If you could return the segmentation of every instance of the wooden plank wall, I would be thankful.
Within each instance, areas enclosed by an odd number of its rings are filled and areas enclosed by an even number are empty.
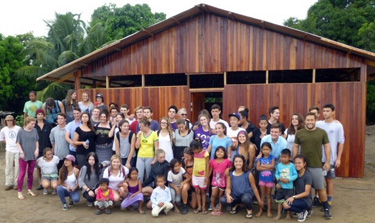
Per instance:
[[[96,76],[110,76],[144,74],[197,73],[201,72],[208,73],[235,71],[278,70],[333,68],[339,68],[360,67],[363,62],[361,58],[346,52],[339,51],[309,42],[257,27],[209,14],[205,14],[194,18],[125,48],[117,53],[112,54],[85,67],[82,73],[83,77]]]
[[[279,84],[257,85],[226,85],[223,95],[223,115],[237,110],[240,105],[244,105],[250,107],[250,120],[254,123],[258,124],[259,117],[263,114],[268,114],[269,107],[276,105],[280,106],[281,113],[280,120],[287,127],[289,126],[292,114],[296,112],[305,115],[311,106],[317,106],[321,108],[326,104],[331,103],[336,106],[336,118],[343,124],[345,133],[346,141],[344,145],[344,149],[341,166],[336,173],[340,176],[347,177],[364,177],[364,161],[365,147],[365,119],[363,109],[365,109],[365,103],[362,103],[362,97],[366,90],[366,83],[360,82],[342,82],[340,83],[299,84]],[[323,119],[322,114],[319,119]]]
[[[172,87],[134,88],[130,88],[90,89],[81,89],[77,92],[80,96],[84,92],[88,92],[90,99],[95,99],[95,95],[98,93],[101,93],[105,95],[104,101],[107,105],[111,102],[116,102],[120,107],[123,103],[129,105],[132,113],[134,113],[134,109],[138,106],[144,105],[142,106],[150,105],[153,109],[153,119],[160,121],[160,118],[168,115],[168,109],[170,105],[175,105],[179,108],[185,107],[186,108],[190,108],[190,96],[188,88],[181,86],[176,87]],[[187,109],[188,113],[190,112],[190,109]]]

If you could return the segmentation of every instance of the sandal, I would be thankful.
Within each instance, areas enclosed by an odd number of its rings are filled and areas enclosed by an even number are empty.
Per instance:
[[[18,199],[20,200],[24,200],[24,196],[23,196],[22,192],[18,192]]]
[[[236,209],[231,209],[230,212],[230,214],[236,214],[237,213],[237,209],[235,208]]]
[[[208,211],[206,210],[202,210],[202,214],[206,215],[207,213],[208,215]]]
[[[33,192],[34,191],[28,190],[27,194],[30,196],[35,197],[38,195]]]
[[[195,212],[193,213],[197,214],[203,211],[201,209],[197,209],[193,211]]]
[[[248,213],[244,216],[248,219],[251,219],[253,216],[252,211],[251,213]]]

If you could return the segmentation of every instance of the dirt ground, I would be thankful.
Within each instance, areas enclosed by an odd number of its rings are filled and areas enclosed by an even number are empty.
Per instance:
[[[158,218],[152,218],[150,211],[146,211],[146,215],[141,215],[136,212],[131,212],[121,211],[118,205],[110,216],[104,214],[96,217],[94,208],[88,207],[83,200],[67,211],[61,211],[61,203],[56,195],[43,195],[40,190],[37,197],[31,197],[25,194],[25,200],[21,201],[17,199],[17,191],[4,191],[3,187],[5,178],[4,173],[4,151],[2,149],[0,156],[0,222],[34,222],[38,223],[43,222],[90,222],[90,223],[107,221],[116,222],[145,222],[149,221],[158,222],[171,223],[183,221],[188,222],[214,221],[217,223],[234,221],[238,223],[245,222],[275,222],[264,215],[259,218],[254,218],[251,220],[246,220],[244,216],[244,210],[234,215],[227,213],[220,217],[200,214],[195,214],[191,211],[186,215],[172,213],[167,216],[162,215]],[[365,177],[361,179],[335,179],[335,193],[332,212],[334,218],[329,222],[354,222],[356,223],[375,222],[373,215],[375,195],[375,126],[367,127],[366,146],[366,158]],[[319,208],[313,208],[314,213],[312,217],[307,219],[307,222],[324,222],[323,215]],[[276,213],[276,206],[273,209],[274,216]],[[254,211],[258,210],[258,206],[254,206]],[[295,218],[289,222],[296,222]],[[286,222],[286,220],[281,220],[278,222]],[[24,192],[27,187],[24,185]],[[35,179],[33,184],[36,185]]]

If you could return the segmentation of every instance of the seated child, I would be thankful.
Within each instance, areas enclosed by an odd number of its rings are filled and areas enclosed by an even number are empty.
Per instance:
[[[129,193],[127,197],[122,201],[121,205],[121,209],[125,209],[130,206],[134,206],[138,205],[138,209],[140,214],[144,214],[144,212],[142,208],[143,206],[143,202],[144,198],[142,192],[142,185],[141,181],[138,176],[138,169],[134,167],[132,167],[129,171],[128,177],[126,180],[127,186],[128,184],[128,189]]]
[[[58,185],[58,171],[57,166],[59,162],[60,161],[58,157],[53,155],[52,149],[48,148],[45,148],[43,152],[43,156],[39,158],[38,157],[37,164],[38,166],[41,170],[41,183],[44,189],[42,194],[47,195],[48,193],[48,188],[51,187],[52,189],[52,194],[57,194],[56,190]]]
[[[102,178],[99,182],[99,187],[97,191],[96,200],[94,204],[98,209],[96,212],[97,215],[99,215],[103,213],[104,212],[107,214],[111,214],[111,212],[109,208],[113,208],[114,198],[113,190],[108,187],[109,185],[109,180],[106,178]]]
[[[170,165],[171,165],[171,169],[168,173],[168,175],[167,179],[169,184],[168,183],[171,193],[172,200],[174,207],[175,213],[179,213],[178,206],[177,208],[177,203],[181,203],[182,186],[181,188],[181,186],[184,181],[184,176],[186,172],[184,168],[181,167],[181,163],[180,161],[176,159],[172,159]]]
[[[171,202],[171,196],[170,189],[165,185],[166,183],[166,179],[164,175],[161,175],[157,176],[157,186],[153,191],[151,196],[152,208],[152,212],[151,212],[153,217],[158,217],[161,211],[162,211],[166,214],[173,208],[173,204]]]
[[[276,195],[276,200],[275,200],[278,204],[278,213],[276,217],[275,218],[276,221],[280,219],[281,218],[282,206],[285,201],[290,197],[294,195],[293,185],[293,181],[297,180],[298,175],[294,164],[290,162],[291,154],[290,150],[288,149],[284,149],[281,153],[280,158],[280,162],[276,167],[276,171],[275,175],[276,179],[278,182],[276,186],[277,190]],[[290,213],[288,210],[287,214],[286,219],[290,219]]]

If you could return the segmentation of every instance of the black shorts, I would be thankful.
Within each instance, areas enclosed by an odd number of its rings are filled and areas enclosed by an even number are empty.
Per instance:
[[[287,199],[293,196],[294,194],[294,190],[292,189],[286,189],[280,188],[282,189],[277,189],[276,196],[276,202],[283,202]]]

